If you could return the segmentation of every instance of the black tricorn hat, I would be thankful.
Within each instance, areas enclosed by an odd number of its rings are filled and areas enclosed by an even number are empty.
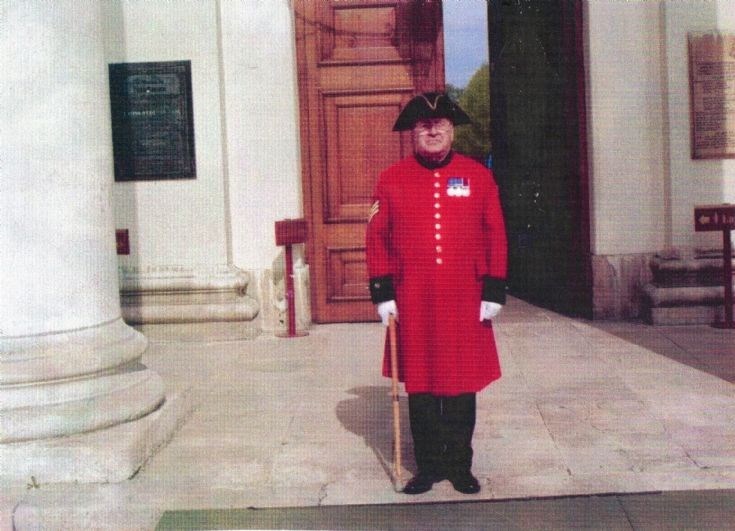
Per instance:
[[[411,99],[405,106],[399,115],[393,127],[393,131],[403,131],[412,129],[418,120],[436,118],[448,118],[455,126],[459,125],[471,123],[470,117],[453,101],[445,93],[433,92],[429,92],[417,96]]]

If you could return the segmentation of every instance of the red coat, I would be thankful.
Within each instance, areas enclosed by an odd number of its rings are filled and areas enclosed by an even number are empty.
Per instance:
[[[464,156],[454,154],[448,165],[432,170],[423,166],[412,156],[386,169],[380,176],[374,195],[374,202],[367,230],[367,261],[370,278],[392,276],[398,311],[399,375],[408,393],[428,392],[436,395],[449,396],[481,390],[501,375],[491,322],[479,320],[484,276],[505,280],[507,271],[507,241],[498,191],[492,173],[483,166]],[[387,344],[382,374],[391,376]]]

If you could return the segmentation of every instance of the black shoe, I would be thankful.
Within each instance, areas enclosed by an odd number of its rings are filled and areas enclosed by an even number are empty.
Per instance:
[[[448,478],[455,489],[457,491],[464,494],[473,494],[478,493],[481,489],[479,482],[469,471],[464,472],[453,475]]]
[[[439,478],[431,474],[420,472],[407,482],[403,490],[403,493],[412,495],[424,493],[430,490],[435,482],[439,481]]]

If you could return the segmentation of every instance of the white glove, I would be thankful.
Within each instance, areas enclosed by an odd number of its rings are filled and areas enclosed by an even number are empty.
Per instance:
[[[502,305],[498,303],[486,301],[482,301],[480,309],[480,321],[491,320],[497,316],[502,308]]]
[[[389,319],[389,315],[393,315],[396,320],[398,320],[398,313],[396,304],[395,300],[390,300],[377,304],[377,311],[381,318],[383,325],[388,326]]]

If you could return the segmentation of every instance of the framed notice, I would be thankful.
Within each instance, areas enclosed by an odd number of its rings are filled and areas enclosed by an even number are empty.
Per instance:
[[[693,159],[735,158],[735,34],[731,35],[716,33],[690,33],[688,37],[689,53],[691,150]]]
[[[115,181],[125,181],[175,179],[190,179],[196,177],[196,172],[190,61],[170,62],[122,63],[109,65],[112,129]]]

